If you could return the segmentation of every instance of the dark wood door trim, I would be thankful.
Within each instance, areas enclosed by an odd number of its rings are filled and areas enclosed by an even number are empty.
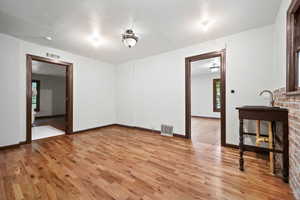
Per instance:
[[[31,143],[32,141],[32,107],[32,61],[39,61],[66,67],[66,83],[67,81],[66,88],[66,134],[72,134],[73,132],[73,64],[71,63],[66,62],[53,59],[46,58],[27,54],[26,57],[27,57],[26,66],[26,143]]]
[[[286,89],[287,95],[293,96],[294,95],[299,95],[300,93],[300,89],[298,86],[299,79],[298,70],[298,52],[300,51],[299,47],[300,43],[299,38],[299,30],[297,26],[299,26],[299,18],[300,0],[293,0],[290,4],[287,13],[286,38],[287,47],[286,48],[286,58],[287,56],[286,64]]]
[[[185,58],[185,111],[186,115],[185,126],[186,126],[185,137],[189,139],[191,138],[191,63],[195,61],[217,57],[220,57],[221,61],[220,74],[221,72],[221,127],[221,144],[222,146],[226,146],[226,96],[226,49],[222,50],[203,54],[189,57]]]

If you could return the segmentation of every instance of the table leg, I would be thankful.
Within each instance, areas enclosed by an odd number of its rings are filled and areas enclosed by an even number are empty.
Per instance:
[[[272,126],[272,122],[268,122],[268,128],[269,142],[268,140],[269,145],[269,149],[273,149],[273,135]],[[274,173],[274,165],[273,152],[269,152],[270,170],[273,175]]]
[[[288,121],[286,120],[287,121],[283,121],[283,155],[282,160],[283,164],[283,168],[282,172],[284,181],[287,182],[288,182],[289,176],[289,150],[288,131],[289,133],[288,126]]]
[[[239,141],[240,157],[239,163],[239,167],[241,171],[244,171],[244,165],[243,152],[244,154],[243,149],[244,141],[243,134],[244,130],[243,125],[243,119],[240,119],[240,126]]]

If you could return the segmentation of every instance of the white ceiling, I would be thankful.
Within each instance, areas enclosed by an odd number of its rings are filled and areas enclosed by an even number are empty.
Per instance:
[[[66,67],[58,65],[46,63],[45,62],[33,61],[32,62],[32,73],[35,74],[44,75],[55,76],[64,77],[66,74]]]
[[[210,69],[212,62],[216,63],[219,67],[220,65],[220,57],[218,57],[214,58],[208,59],[196,61],[191,63],[191,74],[192,76],[196,76],[208,74],[212,74],[212,71],[211,73]],[[216,73],[221,73],[219,72],[213,72]]]
[[[64,50],[85,56],[113,63],[120,63],[132,59],[136,59],[187,46],[204,41],[243,31],[249,29],[274,23],[275,17],[280,4],[281,0],[51,0],[47,1],[39,0],[0,0],[0,32],[8,34],[32,42]],[[140,37],[138,45],[131,49],[124,47],[121,42],[121,33],[132,26]],[[105,42],[97,48],[91,45],[88,37],[97,31]],[[204,32],[199,24],[206,19],[210,19],[214,21],[208,31]],[[45,41],[44,36],[51,36],[54,41]]]

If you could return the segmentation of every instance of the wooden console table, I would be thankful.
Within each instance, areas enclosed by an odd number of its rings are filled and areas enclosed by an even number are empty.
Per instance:
[[[289,169],[289,152],[288,129],[288,111],[289,110],[277,107],[257,106],[245,106],[236,108],[239,112],[240,128],[239,142],[240,156],[239,164],[240,166],[240,170],[243,171],[244,169],[244,161],[243,157],[244,151],[265,152],[282,153],[282,170],[283,180],[288,183]],[[271,133],[275,143],[278,142],[282,144],[280,150],[273,145],[271,148],[254,146],[252,145],[248,145],[244,144],[244,136],[248,135],[249,136],[256,137],[256,133],[248,133],[244,131],[244,119],[251,120],[268,121],[274,123],[278,122],[282,122],[283,128],[283,134],[281,140],[276,131]]]

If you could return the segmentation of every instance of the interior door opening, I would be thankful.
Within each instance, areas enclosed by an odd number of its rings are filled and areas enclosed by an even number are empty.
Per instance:
[[[226,91],[225,68],[226,50],[223,50],[190,57],[186,58],[186,138],[192,139],[192,141],[216,145],[226,146],[226,109],[225,98]]]
[[[26,142],[29,143],[33,140],[46,138],[64,134],[69,134],[73,132],[73,88],[72,77],[73,65],[69,63],[31,55],[27,55],[27,123],[27,127]]]

